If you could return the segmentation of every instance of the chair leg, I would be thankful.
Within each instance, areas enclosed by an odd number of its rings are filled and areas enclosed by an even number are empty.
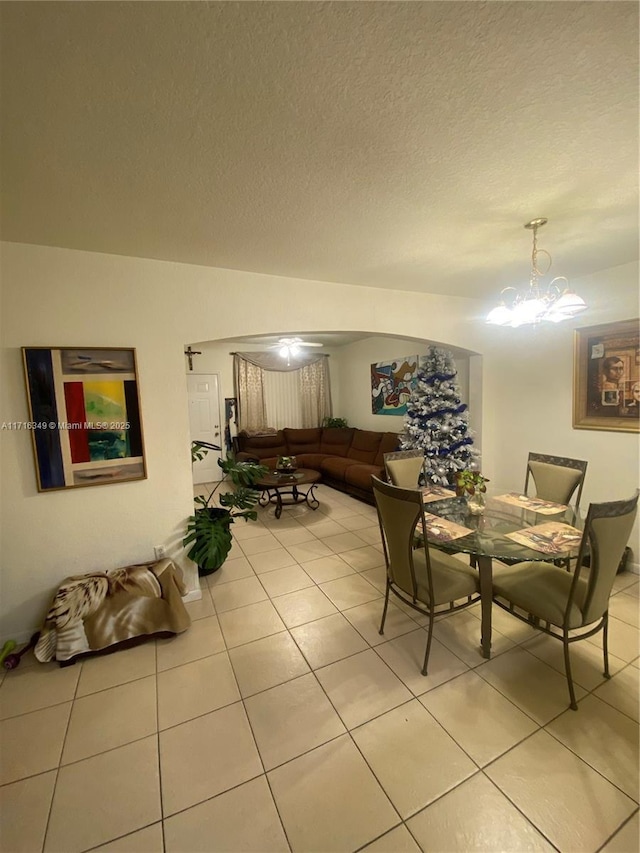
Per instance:
[[[563,642],[565,666],[567,680],[570,697],[570,709],[577,711],[578,707],[576,701],[571,671],[569,647],[569,640],[568,629],[563,629]]]
[[[382,617],[379,632],[380,635],[383,635],[384,631],[384,626],[386,618],[387,611],[389,600],[389,594],[390,584],[388,578],[387,580],[385,592],[385,598]]]
[[[430,651],[432,641],[434,617],[434,612],[433,608],[430,608],[430,612],[429,621],[427,642],[423,666],[421,672],[424,677],[428,674],[427,670]]]
[[[603,645],[604,667],[604,676],[609,679],[610,677],[608,657],[608,610],[603,617]]]

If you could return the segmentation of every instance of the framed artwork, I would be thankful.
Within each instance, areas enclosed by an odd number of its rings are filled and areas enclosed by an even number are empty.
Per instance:
[[[573,427],[577,429],[590,429],[635,432],[640,432],[640,327],[638,319],[578,329],[574,332],[574,364]]]
[[[35,459],[38,491],[47,491],[145,479],[146,473],[135,350],[122,348],[99,349],[22,347],[30,419],[29,426],[32,436]]]
[[[418,356],[408,356],[391,361],[371,364],[371,379],[372,413],[380,415],[405,415],[407,411],[407,403],[411,395],[417,377],[418,363]]]

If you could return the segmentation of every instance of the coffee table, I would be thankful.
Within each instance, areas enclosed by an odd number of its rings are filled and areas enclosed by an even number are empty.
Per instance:
[[[308,469],[301,468],[292,473],[280,473],[276,471],[271,471],[256,481],[255,486],[263,491],[259,499],[259,505],[263,507],[271,503],[276,503],[275,517],[280,518],[283,506],[304,503],[311,509],[316,510],[320,504],[314,494],[314,489],[321,477],[319,472]],[[300,486],[310,486],[306,491],[301,490]]]

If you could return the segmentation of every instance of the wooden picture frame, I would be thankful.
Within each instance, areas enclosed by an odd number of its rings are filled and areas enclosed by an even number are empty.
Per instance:
[[[136,353],[133,348],[62,348],[22,347],[30,421],[26,425],[32,436],[38,491],[42,492],[144,479],[147,475],[142,428]]]
[[[574,335],[573,428],[628,432],[640,432],[640,320],[635,319],[576,329]]]

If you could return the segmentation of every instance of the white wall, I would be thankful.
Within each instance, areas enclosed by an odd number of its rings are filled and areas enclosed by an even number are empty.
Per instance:
[[[21,346],[135,346],[137,350],[148,480],[42,494],[37,492],[29,433],[0,430],[1,497],[0,640],[25,637],[39,624],[53,590],[67,574],[106,569],[151,558],[153,545],[161,544],[186,568],[190,589],[198,585],[194,567],[185,563],[181,543],[185,520],[193,508],[184,354],[184,343],[271,333],[312,333],[324,331],[365,331],[375,335],[432,340],[484,355],[483,450],[485,472],[499,481],[518,486],[529,449],[589,459],[584,500],[602,500],[630,494],[638,481],[638,435],[571,430],[572,329],[560,326],[545,330],[507,330],[483,326],[479,303],[472,300],[412,293],[395,294],[392,301],[384,290],[302,281],[234,271],[18,244],[2,244],[2,351],[0,399],[1,421],[27,421],[27,409],[20,353]],[[637,316],[637,265],[626,265],[575,283],[593,305],[580,326]],[[349,401],[341,398],[340,414]]]
[[[575,328],[639,317],[637,264],[627,264],[571,282],[590,308],[571,323],[514,329],[484,326],[484,414],[483,469],[499,489],[523,486],[527,453],[531,451],[589,460],[582,501],[585,510],[589,503],[630,497],[639,484],[640,444],[638,434],[572,428],[573,349]],[[639,525],[637,521],[631,541],[635,571],[640,550]]]
[[[371,364],[383,361],[393,361],[405,356],[426,355],[430,342],[426,341],[396,337],[386,337],[375,336],[338,348],[333,361],[332,379],[336,379],[340,392],[341,405],[338,409],[334,404],[334,414],[339,417],[346,417],[350,425],[360,428],[379,431],[399,432],[403,430],[404,416],[372,414],[371,405]],[[455,358],[462,400],[467,402],[469,389],[469,356],[456,349]]]
[[[2,466],[0,596],[0,638],[27,636],[43,617],[52,591],[69,574],[100,570],[152,558],[154,545],[161,544],[185,568],[190,589],[198,586],[194,567],[184,561],[181,543],[185,521],[193,508],[184,353],[185,343],[276,332],[369,331],[375,334],[426,337],[475,348],[479,335],[473,320],[474,300],[415,294],[395,294],[392,301],[383,290],[304,281],[156,261],[19,244],[2,244],[2,352],[0,402],[3,421],[27,421],[27,409],[20,353],[21,346],[135,346],[137,351],[148,480],[48,493],[37,493],[30,437],[27,432],[0,431],[0,461]],[[409,298],[416,311],[405,310]]]
[[[391,360],[403,355],[425,355],[429,345],[428,341],[376,335],[352,344],[323,349],[329,356],[334,417],[346,417],[350,425],[363,429],[396,432],[403,431],[404,416],[374,415],[371,410],[370,365],[375,362]],[[217,373],[220,378],[221,408],[224,404],[224,397],[234,397],[232,351],[263,351],[265,346],[247,344],[240,340],[199,342],[193,344],[193,348],[201,352],[201,356],[195,356],[193,373]],[[469,356],[456,348],[455,358],[462,400],[467,402],[469,393]]]

